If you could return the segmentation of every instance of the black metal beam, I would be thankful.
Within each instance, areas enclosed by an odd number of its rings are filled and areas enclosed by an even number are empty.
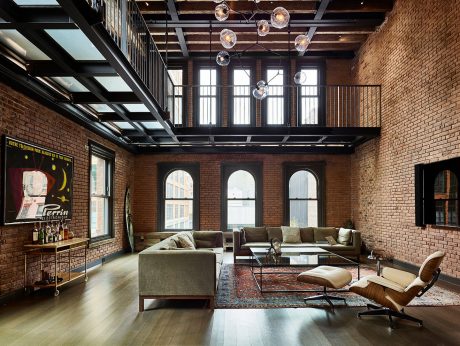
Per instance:
[[[321,0],[317,11],[315,15],[314,20],[322,21],[321,20],[330,2],[330,0]],[[319,26],[311,26],[306,34],[309,39],[310,43],[316,31],[318,27]],[[305,54],[305,51],[301,52],[299,52],[299,55],[302,56]]]
[[[146,21],[148,28],[166,28],[167,25],[170,28],[209,28],[211,23],[213,28],[254,28],[254,23],[235,20],[227,20],[223,22],[215,20],[210,21],[208,20],[191,20],[169,21],[167,23],[163,20],[150,20]],[[296,27],[308,27],[312,26],[321,27],[337,27],[335,26],[348,27],[375,26],[381,25],[382,19],[329,19],[327,20],[291,20],[289,24],[291,28]]]
[[[78,104],[87,104],[91,103],[100,104],[106,104],[141,103],[137,97],[134,93],[130,92],[103,92],[104,99],[100,99],[99,95],[97,95],[91,92],[76,92],[71,94],[71,98],[73,103]],[[152,115],[149,116],[152,118]]]
[[[181,50],[182,53],[184,57],[188,57],[189,56],[184,34],[182,28],[178,27],[175,30],[177,37]],[[168,10],[172,20],[175,21],[180,21],[174,1],[175,0],[167,0],[167,4]]]
[[[93,62],[89,63],[83,62],[76,62],[73,67],[76,73],[82,76],[88,77],[107,76],[116,76],[118,75],[110,64],[106,62]],[[67,76],[68,72],[64,70],[58,65],[52,61],[32,61],[27,64],[27,70],[31,75],[36,76],[45,76],[50,77],[63,76]]]

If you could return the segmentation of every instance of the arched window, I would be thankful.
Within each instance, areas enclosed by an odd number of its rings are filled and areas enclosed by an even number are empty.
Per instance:
[[[255,185],[255,179],[248,171],[242,170],[238,170],[233,172],[228,179],[227,186],[227,228],[231,229],[235,227],[251,226],[255,226],[255,219],[256,211],[255,204],[256,200]]]
[[[159,181],[162,186],[159,202],[159,226],[161,230],[190,230],[199,227],[198,220],[199,204],[198,206],[199,166],[192,164],[159,164]]]
[[[289,222],[290,226],[307,227],[307,226],[314,227],[318,227],[318,185],[316,177],[309,170],[299,170],[292,174],[289,180],[288,194],[289,204]]]
[[[454,172],[450,170],[443,170],[437,174],[434,183],[434,192],[435,216],[435,221],[437,225],[458,225],[458,179]]]

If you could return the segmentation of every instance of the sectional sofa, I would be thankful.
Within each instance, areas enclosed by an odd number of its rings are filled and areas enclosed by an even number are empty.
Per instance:
[[[144,299],[209,299],[209,307],[213,308],[223,257],[223,232],[207,231],[192,231],[190,232],[181,232],[171,236],[139,253],[139,261],[138,265],[139,275],[139,312],[144,311]],[[187,243],[185,247],[183,242]]]
[[[348,242],[339,243],[339,229],[341,234],[346,232],[342,229],[331,227],[307,227],[305,228],[300,228],[300,242],[294,243],[282,243],[282,246],[296,247],[317,246],[345,257],[351,257],[356,258],[359,262],[359,258],[361,247],[361,233],[356,230],[348,230],[349,238]],[[235,264],[237,256],[250,256],[250,247],[269,247],[271,238],[277,238],[283,241],[283,235],[281,227],[246,227],[233,231],[233,252]],[[338,243],[334,245],[328,243],[326,237],[331,237]]]

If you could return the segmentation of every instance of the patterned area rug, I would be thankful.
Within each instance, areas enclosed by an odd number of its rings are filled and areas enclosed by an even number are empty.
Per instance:
[[[237,309],[250,308],[289,308],[307,307],[302,298],[309,296],[319,294],[310,292],[298,293],[293,292],[289,293],[267,293],[261,294],[256,285],[249,266],[244,265],[224,264],[221,271],[217,296],[215,303],[215,308],[233,308]],[[460,294],[435,286],[420,298],[416,298],[411,302],[409,306],[445,306],[460,305]],[[296,274],[271,274],[264,277],[264,289],[321,289],[317,286],[304,284],[296,281]],[[351,292],[333,293],[338,296],[346,298],[348,306],[358,307],[365,306],[370,301],[358,295]],[[369,275],[376,274],[374,269],[363,265],[361,268],[361,277]],[[307,306],[325,306],[326,302],[320,301],[310,301]],[[354,283],[357,279],[357,268],[345,268],[352,272]],[[275,268],[280,271],[292,271],[292,268]],[[345,306],[341,301],[335,302],[337,307]]]

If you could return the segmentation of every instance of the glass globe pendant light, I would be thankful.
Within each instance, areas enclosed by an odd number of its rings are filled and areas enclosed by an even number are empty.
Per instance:
[[[220,3],[222,4],[217,5],[215,9],[215,16],[218,21],[225,21],[229,16],[230,9],[229,8],[225,3]]]
[[[287,27],[288,23],[289,23],[290,17],[289,13],[285,8],[281,7],[276,7],[273,11],[271,15],[271,23],[273,27],[280,29]]]
[[[310,42],[310,39],[305,35],[298,35],[295,39],[295,49],[300,52],[305,52]]]
[[[230,49],[234,47],[237,41],[237,37],[235,33],[231,30],[227,29],[223,29],[220,34],[220,41],[223,47],[227,49]]]
[[[228,66],[230,62],[230,56],[228,52],[224,51],[220,51],[217,55],[216,57],[216,61],[219,66]]]
[[[216,3],[221,3],[225,0],[212,0]]]
[[[262,100],[267,97],[268,93],[268,86],[266,82],[262,80],[261,80],[257,83],[256,88],[253,89],[252,93],[255,98],[259,100]]]
[[[298,71],[294,76],[294,83],[298,85],[304,84],[306,81],[307,77],[305,73],[301,71]]]
[[[270,26],[267,20],[259,20],[257,23],[257,31],[259,36],[265,36],[269,33],[270,29]]]

